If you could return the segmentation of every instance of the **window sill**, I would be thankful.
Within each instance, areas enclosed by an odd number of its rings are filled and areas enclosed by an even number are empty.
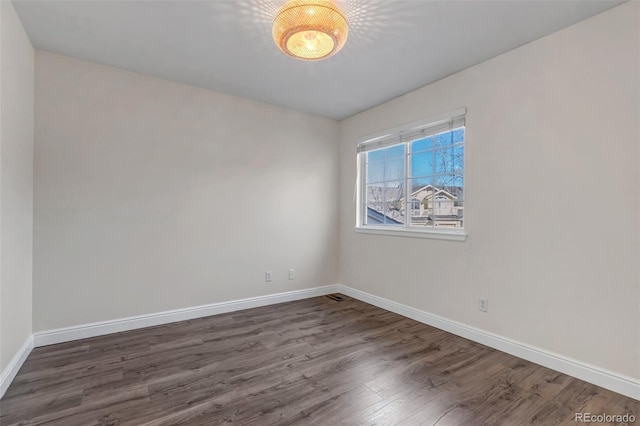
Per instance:
[[[419,229],[395,228],[395,229],[387,227],[383,228],[379,227],[368,226],[364,227],[355,227],[355,232],[360,233],[382,235],[416,238],[420,238],[435,239],[453,241],[465,241],[468,235],[462,230],[457,231],[445,230],[437,230],[433,229],[425,230]]]

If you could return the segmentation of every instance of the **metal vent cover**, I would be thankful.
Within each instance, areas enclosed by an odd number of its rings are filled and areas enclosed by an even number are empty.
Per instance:
[[[335,301],[339,301],[338,302],[346,300],[346,297],[338,293],[332,293],[334,294],[329,294],[325,297],[327,297]]]

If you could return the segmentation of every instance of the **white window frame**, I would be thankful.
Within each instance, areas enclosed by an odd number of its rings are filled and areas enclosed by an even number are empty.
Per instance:
[[[411,140],[402,141],[402,135],[423,128],[431,128],[461,117],[464,121],[466,114],[466,108],[460,108],[450,112],[433,116],[395,128],[384,131],[361,139],[358,144],[356,190],[353,198],[356,203],[356,222],[355,231],[361,233],[418,238],[425,238],[456,241],[465,241],[467,237],[466,196],[465,197],[465,205],[464,228],[415,227],[408,224],[401,226],[365,225],[366,199],[366,162],[363,157],[369,152],[361,148],[373,146],[397,136],[398,142],[385,145],[392,146],[402,143],[409,142]],[[464,150],[465,154],[465,160],[463,164],[463,193],[466,194],[466,155],[467,133],[465,128]],[[408,179],[410,169],[409,156],[405,152],[405,183]],[[405,184],[405,200],[409,200],[410,192],[409,185]]]

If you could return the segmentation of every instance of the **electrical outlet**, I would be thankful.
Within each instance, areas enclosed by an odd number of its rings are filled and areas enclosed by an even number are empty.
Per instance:
[[[488,312],[488,299],[479,299],[478,309],[481,311],[486,312]]]
[[[293,269],[289,269],[289,280],[294,280],[295,278],[295,270]]]
[[[272,271],[266,271],[265,276],[265,281],[268,282],[272,282]]]

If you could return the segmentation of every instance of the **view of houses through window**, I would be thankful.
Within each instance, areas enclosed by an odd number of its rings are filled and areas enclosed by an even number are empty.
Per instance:
[[[365,157],[365,196],[366,211],[364,225],[464,228],[464,191],[463,186],[464,172],[464,126],[405,143],[401,143],[364,153]]]

